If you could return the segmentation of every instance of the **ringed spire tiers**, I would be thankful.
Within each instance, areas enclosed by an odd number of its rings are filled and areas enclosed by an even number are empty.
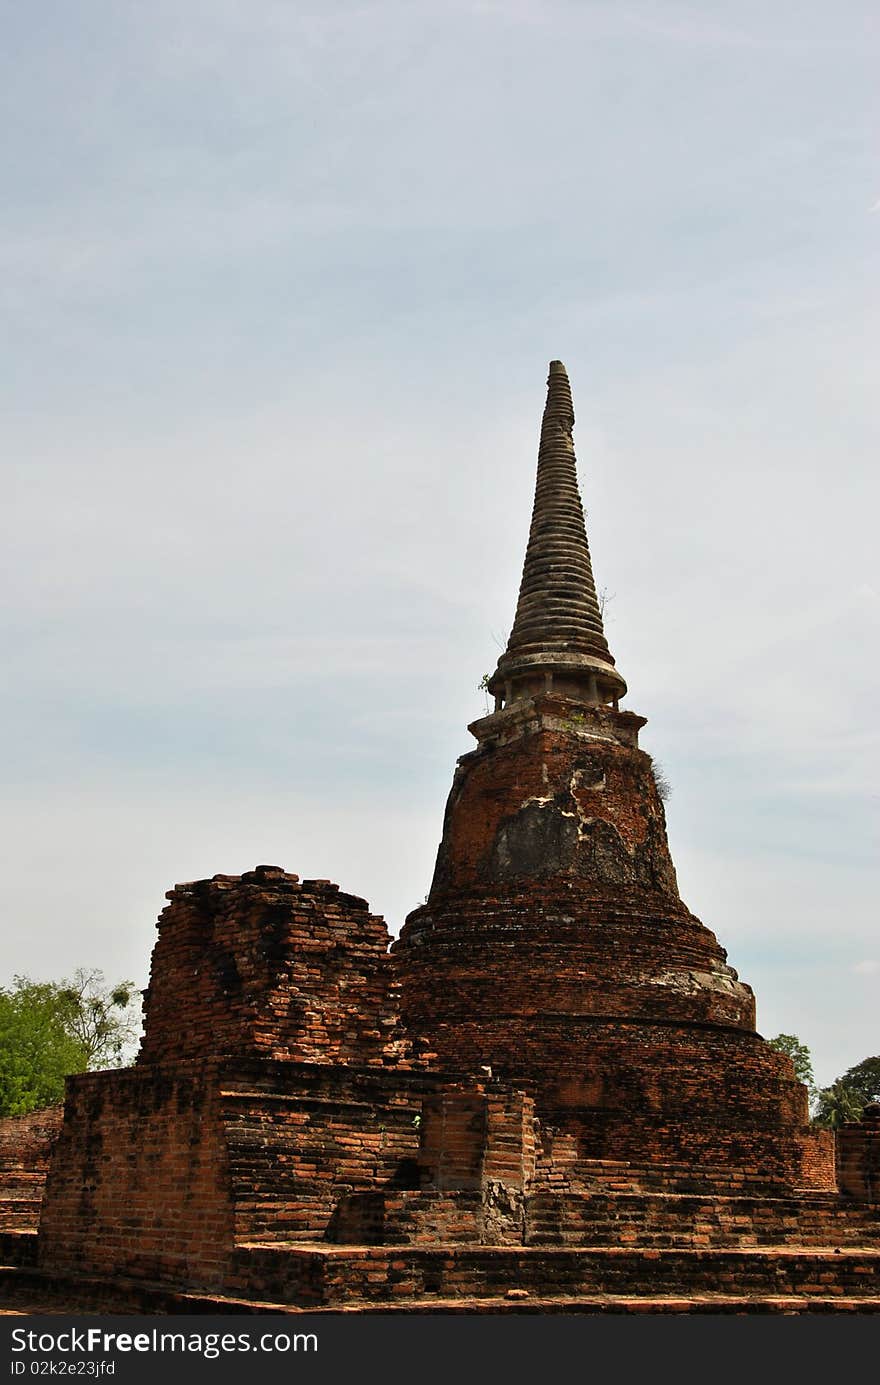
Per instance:
[[[582,504],[578,487],[573,439],[574,413],[568,375],[562,361],[550,361],[547,398],[542,422],[533,513],[515,617],[507,647],[487,685],[495,697],[496,708],[551,690],[592,705],[617,702],[626,692],[626,683],[616,668],[607,644],[593,575]]]

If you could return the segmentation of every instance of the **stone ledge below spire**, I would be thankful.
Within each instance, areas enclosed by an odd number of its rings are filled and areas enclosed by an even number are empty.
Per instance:
[[[469,724],[468,729],[483,747],[501,746],[542,730],[570,735],[580,739],[606,741],[638,749],[638,733],[648,720],[629,710],[620,711],[601,705],[589,705],[557,693],[545,693],[533,697],[520,699]]]

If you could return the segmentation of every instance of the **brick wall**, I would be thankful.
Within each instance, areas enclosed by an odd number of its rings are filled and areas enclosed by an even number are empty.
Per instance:
[[[226,1066],[221,1073],[222,1117],[234,1209],[236,1240],[316,1240],[328,1234],[339,1200],[355,1191],[389,1187],[415,1187],[418,1183],[419,1114],[421,1101],[434,1080],[424,1073],[253,1061]]]
[[[40,1229],[39,1263],[45,1268],[132,1275],[204,1286],[222,1282],[232,1244],[233,1210],[227,1158],[221,1132],[219,1091],[215,1066],[191,1063],[175,1069],[144,1068],[87,1074],[68,1079],[64,1124],[49,1171]]]
[[[325,1237],[340,1199],[356,1189],[417,1185],[419,1134],[415,1117],[433,1079],[426,1073],[401,1074],[380,1069],[248,1060],[212,1059],[83,1075],[69,1080],[64,1126],[48,1176],[40,1233],[40,1263],[45,1270],[81,1270],[216,1288],[225,1283],[233,1245],[251,1240],[314,1241]]]

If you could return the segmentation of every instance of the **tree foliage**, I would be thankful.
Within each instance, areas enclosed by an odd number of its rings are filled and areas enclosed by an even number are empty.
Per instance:
[[[861,1118],[864,1103],[858,1094],[847,1088],[839,1080],[830,1087],[819,1092],[817,1098],[814,1123],[821,1127],[836,1130],[845,1124],[857,1121]]]
[[[72,977],[58,982],[36,982],[27,977],[15,976],[12,988],[0,988],[0,1115],[24,1114],[41,1106],[54,1104],[63,1100],[65,1076],[72,1073],[121,1064],[136,1031],[133,982],[124,981],[107,987],[102,971],[78,969]]]
[[[849,1069],[839,1080],[840,1084],[860,1097],[865,1105],[872,1103],[880,1103],[880,1054],[863,1060]]]
[[[769,1040],[770,1046],[789,1057],[793,1064],[796,1078],[807,1087],[812,1100],[816,1093],[816,1088],[811,1056],[809,1049],[794,1035],[782,1033]]]
[[[880,1054],[863,1060],[849,1069],[828,1088],[817,1094],[815,1123],[828,1128],[837,1129],[842,1125],[859,1119],[866,1104],[880,1102]]]
[[[65,1074],[82,1070],[85,1065],[83,1051],[70,1028],[71,1008],[54,983],[36,983],[17,976],[12,990],[0,990],[0,1115],[17,1115],[62,1100]]]

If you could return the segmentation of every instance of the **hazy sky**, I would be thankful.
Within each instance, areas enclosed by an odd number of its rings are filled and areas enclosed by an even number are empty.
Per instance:
[[[81,964],[146,983],[155,918],[172,883],[273,862],[366,896],[394,932],[428,890],[451,774],[512,621],[528,526],[548,360],[565,360],[574,389],[577,447],[597,582],[609,594],[607,634],[636,710],[650,718],[641,739],[672,781],[668,828],[682,893],[756,992],[761,1033],[795,1032],[810,1046],[821,1082],[878,1050],[878,676],[877,469],[880,12],[873,0],[667,2],[230,0],[6,0],[2,59],[3,557],[3,973],[55,979]]]

